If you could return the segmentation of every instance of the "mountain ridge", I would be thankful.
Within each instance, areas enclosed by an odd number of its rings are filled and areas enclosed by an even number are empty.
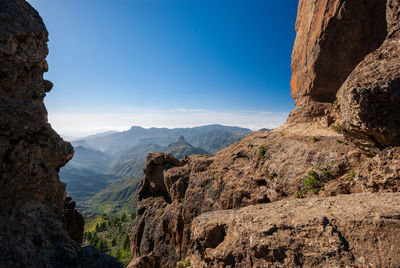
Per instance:
[[[148,128],[148,129],[137,126],[133,126],[129,130],[97,136],[90,136],[71,142],[74,146],[86,144],[90,148],[115,155],[131,147],[153,143],[160,146],[165,146],[177,140],[181,134],[183,135],[189,143],[196,147],[202,147],[205,143],[197,140],[197,137],[208,134],[214,131],[221,133],[221,130],[225,135],[219,135],[220,140],[222,138],[225,144],[238,140],[251,132],[251,130],[238,127],[213,124],[214,125],[208,125],[189,128],[174,128],[170,129],[166,128]],[[217,147],[213,149],[212,154],[223,147]],[[235,136],[236,140],[231,137]]]

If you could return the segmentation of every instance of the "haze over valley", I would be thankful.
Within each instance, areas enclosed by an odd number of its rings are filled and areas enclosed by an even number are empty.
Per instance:
[[[120,132],[112,131],[100,133],[72,141],[75,152],[74,158],[60,171],[60,179],[67,183],[67,193],[77,202],[77,206],[83,213],[100,215],[104,213],[111,215],[122,215],[124,212],[130,214],[135,211],[136,190],[142,177],[148,153],[162,152],[171,153],[178,159],[191,155],[213,155],[220,150],[238,141],[251,132],[251,130],[243,128],[218,125],[207,125],[202,127],[169,129],[165,128],[151,128],[147,129],[136,126],[132,127],[127,131]]]

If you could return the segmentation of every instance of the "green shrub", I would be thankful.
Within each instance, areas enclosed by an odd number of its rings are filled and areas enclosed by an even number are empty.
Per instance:
[[[258,154],[258,159],[260,159],[265,155],[266,151],[264,147],[265,146],[260,145],[259,147]]]
[[[336,106],[338,104],[338,100],[337,99],[332,103]]]
[[[178,268],[191,267],[191,263],[189,259],[187,259],[183,261],[179,261],[176,266]]]
[[[312,140],[315,142],[319,141],[319,139],[315,137],[312,137]]]
[[[304,184],[308,186],[311,190],[316,189],[319,185],[318,181],[316,179],[309,177],[308,177],[304,180]]]
[[[190,267],[191,265],[191,263],[189,259],[186,259],[184,262],[185,267]]]
[[[312,177],[312,178],[316,178],[318,176],[317,172],[313,171],[315,170],[310,170],[308,173],[308,175]]]
[[[307,189],[303,189],[298,191],[295,193],[295,198],[302,198],[307,194],[308,190]]]
[[[354,177],[355,179],[356,173],[355,172],[351,172],[348,176],[347,179],[353,182],[354,182]]]

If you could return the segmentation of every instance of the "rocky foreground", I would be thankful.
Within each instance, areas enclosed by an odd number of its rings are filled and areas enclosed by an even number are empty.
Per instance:
[[[152,154],[148,156],[146,169],[137,194],[138,211],[132,239],[132,254],[134,258],[128,267],[183,267],[190,264],[194,267],[294,267],[298,266],[343,267],[396,267],[400,265],[400,121],[400,3],[396,0],[357,1],[353,0],[317,1],[300,0],[296,25],[297,35],[292,56],[292,95],[296,102],[296,108],[283,126],[272,131],[258,132],[217,153],[215,157],[193,156],[179,160],[168,154]]]

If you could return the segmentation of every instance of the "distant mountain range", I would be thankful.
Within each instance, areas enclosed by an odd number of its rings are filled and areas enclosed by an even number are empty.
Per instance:
[[[249,129],[216,125],[208,125],[194,128],[178,128],[174,129],[160,128],[153,128],[147,129],[136,126],[127,131],[121,132],[111,132],[101,133],[77,140],[72,142],[75,150],[74,158],[60,171],[60,178],[67,183],[67,193],[75,199],[80,210],[87,213],[106,213],[111,214],[124,210],[129,213],[134,209],[136,190],[142,176],[147,154],[153,152],[169,152],[179,159],[189,155],[197,154],[204,155],[211,155],[239,140],[250,133]]]
[[[140,145],[153,144],[161,146],[166,146],[176,141],[180,136],[184,136],[187,142],[196,147],[199,147],[213,154],[219,150],[231,144],[251,132],[249,129],[218,125],[208,125],[204,126],[191,128],[176,128],[172,129],[164,128],[151,128],[147,129],[137,126],[135,126],[126,131],[120,132],[102,133],[87,137],[83,139],[72,141],[73,146],[82,146],[94,149],[113,155],[117,155],[129,148]]]

